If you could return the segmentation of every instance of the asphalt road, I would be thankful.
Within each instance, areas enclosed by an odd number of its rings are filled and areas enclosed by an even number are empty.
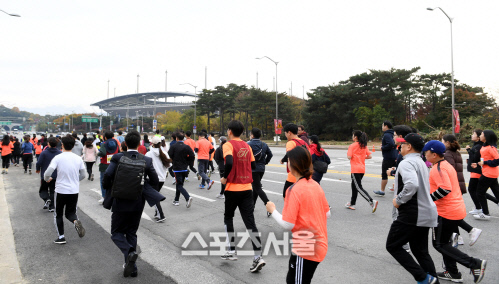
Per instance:
[[[30,283],[62,283],[68,281],[75,283],[171,282],[186,283],[284,283],[289,255],[285,253],[289,247],[285,246],[286,232],[271,218],[267,218],[264,204],[258,200],[255,210],[255,217],[266,251],[263,256],[267,264],[261,272],[252,274],[248,271],[252,260],[251,243],[242,235],[235,241],[241,241],[238,262],[221,261],[218,255],[226,248],[216,240],[224,241],[223,200],[215,198],[220,189],[220,183],[216,182],[211,191],[198,189],[198,180],[191,173],[191,181],[186,183],[186,188],[195,200],[188,210],[182,197],[178,207],[170,205],[174,195],[174,186],[169,176],[161,192],[168,198],[162,203],[167,219],[165,223],[153,223],[154,210],[146,205],[138,238],[141,253],[138,261],[139,277],[125,281],[122,277],[122,255],[110,239],[110,212],[102,208],[97,202],[100,193],[98,178],[93,181],[83,180],[80,185],[79,216],[88,233],[80,240],[69,222],[65,222],[68,244],[61,246],[51,243],[56,237],[52,214],[42,211],[43,201],[38,197],[39,175],[23,175],[21,168],[12,168],[4,179],[18,257],[24,278]],[[380,198],[377,212],[373,214],[368,203],[359,195],[356,211],[344,209],[351,196],[349,166],[345,150],[327,149],[332,162],[321,183],[332,210],[332,217],[328,221],[328,239],[329,247],[326,259],[319,265],[314,277],[314,283],[414,283],[412,277],[386,252],[385,245],[387,234],[391,223],[392,193]],[[468,234],[462,232],[465,244],[459,248],[475,257],[487,259],[488,263],[485,279],[480,283],[499,283],[499,245],[496,239],[499,232],[499,207],[491,205],[491,214],[494,218],[488,222],[479,222],[468,216],[465,220],[473,226],[483,229],[482,236],[473,247],[468,246]],[[282,190],[286,176],[286,168],[278,162],[284,154],[284,148],[271,147],[274,157],[269,165],[263,178],[263,185],[270,200],[274,202],[280,212],[283,206]],[[372,160],[367,161],[363,186],[369,193],[380,188],[381,153],[376,151]],[[430,252],[436,265],[437,271],[441,271],[442,256],[431,247]],[[244,233],[245,228],[237,211],[234,224],[237,232]],[[473,281],[468,269],[459,266],[466,284]],[[464,198],[469,211],[473,208],[471,200],[467,194]],[[214,173],[213,178],[218,181],[219,175]],[[464,173],[467,180],[470,174]]]

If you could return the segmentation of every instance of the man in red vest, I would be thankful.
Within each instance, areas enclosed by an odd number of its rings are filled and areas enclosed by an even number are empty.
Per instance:
[[[225,255],[220,257],[224,260],[237,260],[237,255],[235,250],[233,218],[235,211],[238,206],[245,226],[250,234],[253,247],[255,253],[253,262],[250,272],[256,272],[260,270],[265,266],[265,262],[261,256],[261,242],[255,222],[254,215],[254,206],[252,190],[252,169],[257,168],[251,147],[239,138],[244,130],[244,125],[239,120],[232,120],[228,125],[228,133],[229,141],[223,145],[223,154],[225,162],[225,171],[220,181],[222,184],[226,184],[225,195],[225,206],[224,221],[227,234],[228,234],[229,250]]]
[[[98,202],[102,204],[106,195],[106,190],[103,186],[103,182],[104,174],[108,167],[110,163],[111,159],[113,155],[119,152],[118,142],[114,139],[114,134],[110,131],[106,131],[104,134],[104,141],[101,145],[99,150],[98,155],[101,159],[99,166],[100,178],[101,191],[102,197]]]

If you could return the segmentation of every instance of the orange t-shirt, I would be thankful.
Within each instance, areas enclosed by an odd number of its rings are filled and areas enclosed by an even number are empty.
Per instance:
[[[365,160],[368,156],[373,154],[369,151],[367,145],[365,148],[361,148],[359,142],[353,142],[349,147],[346,155],[351,157],[350,161],[351,167],[351,173],[365,173]]]
[[[228,183],[227,182],[225,191],[241,191],[252,190],[252,185],[251,183],[243,184]],[[233,149],[233,147],[231,143],[225,143],[223,146],[223,152],[224,162],[226,157],[227,156],[229,155],[234,156]],[[251,148],[248,144],[248,151],[249,151],[247,155],[250,155],[251,159],[251,162],[255,161],[255,159]],[[232,140],[237,141],[243,141],[239,138],[235,138]],[[209,143],[208,139],[206,141]]]
[[[189,138],[187,138],[184,140],[184,144],[185,144],[191,147],[191,148],[193,152],[196,147],[196,143],[193,139]]]
[[[296,142],[292,140],[289,140],[286,144],[286,152],[287,152],[293,149],[297,146]],[[292,175],[290,171],[289,170],[288,175],[286,180],[292,183],[294,183],[296,182],[296,178]],[[287,163],[288,171],[289,169],[289,163]],[[303,141],[302,139],[298,138],[295,139]]]
[[[496,147],[490,146],[483,146],[480,151],[481,158],[485,161],[499,159],[499,154]],[[487,177],[490,178],[498,178],[499,176],[499,167],[491,167],[485,164],[484,164],[482,168],[482,174]]]
[[[206,139],[204,138],[202,138],[196,142],[196,148],[198,148],[198,153],[197,151],[198,156],[198,160],[202,159],[207,160],[209,159],[209,152],[212,148],[213,150],[213,145]]]
[[[434,192],[439,188],[452,191],[447,196],[435,201],[438,213],[439,216],[451,220],[461,220],[465,218],[467,214],[465,205],[460,188],[457,173],[452,165],[446,161],[444,159],[431,167],[429,180],[430,184],[430,193]]]
[[[34,145],[35,151],[35,155],[41,154],[42,150],[42,146],[37,144]]]
[[[293,238],[293,253],[305,259],[317,262],[322,262],[326,255],[328,247],[327,230],[327,219],[326,214],[330,209],[323,190],[319,184],[312,179],[307,180],[304,177],[288,189],[284,203],[282,215],[283,220],[296,225],[292,228]],[[306,244],[313,244],[313,250],[306,249]]]
[[[3,145],[2,143],[1,148],[1,156],[5,156],[11,154],[14,147],[12,142],[9,142],[9,145]],[[1,140],[0,142],[1,144]]]

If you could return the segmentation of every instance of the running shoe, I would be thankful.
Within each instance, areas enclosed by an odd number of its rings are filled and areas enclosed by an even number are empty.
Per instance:
[[[482,232],[482,230],[480,229],[474,228],[469,232],[470,241],[469,245],[472,246],[473,246],[478,239]]]
[[[260,255],[258,258],[254,259],[254,260],[251,267],[250,268],[250,272],[252,272],[252,273],[260,271],[265,265],[266,264],[262,257]]]
[[[172,184],[176,184],[176,179],[173,179],[173,180]]]
[[[200,177],[199,173],[196,173],[198,181],[199,180],[201,180],[201,175]]]
[[[451,242],[452,247],[457,248],[458,246],[458,235],[457,233],[453,233],[451,237]]]
[[[381,191],[373,191],[375,195],[375,196],[384,197],[385,196],[385,192]]]
[[[378,205],[378,201],[377,200],[373,200],[371,205],[372,207],[372,213],[375,213]]]
[[[225,199],[224,194],[219,194],[215,197],[221,199]]]
[[[461,235],[458,235],[458,245],[464,245],[464,241]]]
[[[43,209],[48,209],[50,205],[50,199],[47,199],[45,202],[44,207],[43,205]]]
[[[488,221],[491,218],[490,215],[486,215],[482,213],[478,213],[480,214],[473,215],[474,218],[478,220]]]
[[[485,260],[480,260],[479,264],[474,267],[470,269],[470,273],[473,274],[474,278],[474,283],[478,283],[483,279],[486,267],[487,261]]]
[[[161,218],[160,216],[157,221],[156,219],[157,224],[158,223],[161,223],[165,221],[166,219],[166,217]]]
[[[438,279],[438,278],[432,276],[428,274],[427,273],[427,277],[422,281],[417,281],[418,284],[433,284],[437,283]]]
[[[185,182],[189,182],[189,180],[187,176],[185,179]]]
[[[2,174],[5,174],[5,170],[2,170]]]
[[[463,281],[462,275],[460,272],[456,273],[452,273],[448,271],[443,271],[445,272],[437,272],[437,276],[438,278],[444,280],[448,280],[457,283],[462,283]]]
[[[179,201],[175,201],[175,200],[171,203],[175,206],[179,206]]]
[[[208,183],[208,187],[207,190],[210,190],[214,183],[214,180],[212,180]]]
[[[411,253],[411,249],[410,248],[409,243],[407,243],[405,244],[401,247],[409,253]]]
[[[204,189],[206,187],[204,185],[200,184],[198,188],[200,189]]]
[[[24,174],[27,174],[27,171],[25,169]]]
[[[67,243],[64,237],[62,238],[58,238],[55,240],[54,241],[55,244],[65,244]]]
[[[191,207],[191,204],[193,199],[191,196],[187,201],[186,207],[189,208]]]
[[[267,211],[267,216],[268,218],[271,217],[272,213],[268,212]]]
[[[469,210],[469,214],[474,215],[476,215],[484,212],[483,211],[482,209],[474,209],[470,211]]]
[[[29,174],[31,175],[32,174],[32,170],[30,168],[29,170]]]
[[[100,204],[103,204],[104,200],[104,198],[102,198],[98,200],[99,205]]]
[[[222,261],[223,260],[226,260],[237,261],[237,255],[236,251],[232,252],[227,251],[224,255],[221,256]]]
[[[127,277],[131,275],[131,274],[135,269],[135,263],[138,257],[138,254],[134,251],[133,251],[129,253],[127,259],[124,269],[124,274],[123,272],[124,277]]]
[[[91,174],[90,182],[91,181],[95,180],[94,179],[94,174]]]
[[[50,207],[49,205],[49,210],[47,211],[51,212],[54,212],[55,210],[55,208],[51,205]]]
[[[208,178],[211,178],[211,173],[209,170],[207,173]]]
[[[351,205],[351,203],[349,202],[346,204],[345,205],[346,208],[351,210],[355,210],[355,205]]]
[[[80,220],[75,220],[74,225],[79,237],[81,238],[84,237],[86,231],[85,230]]]

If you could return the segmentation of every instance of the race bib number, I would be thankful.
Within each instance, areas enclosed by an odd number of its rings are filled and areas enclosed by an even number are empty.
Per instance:
[[[114,155],[107,155],[107,163],[109,164],[113,156]]]

